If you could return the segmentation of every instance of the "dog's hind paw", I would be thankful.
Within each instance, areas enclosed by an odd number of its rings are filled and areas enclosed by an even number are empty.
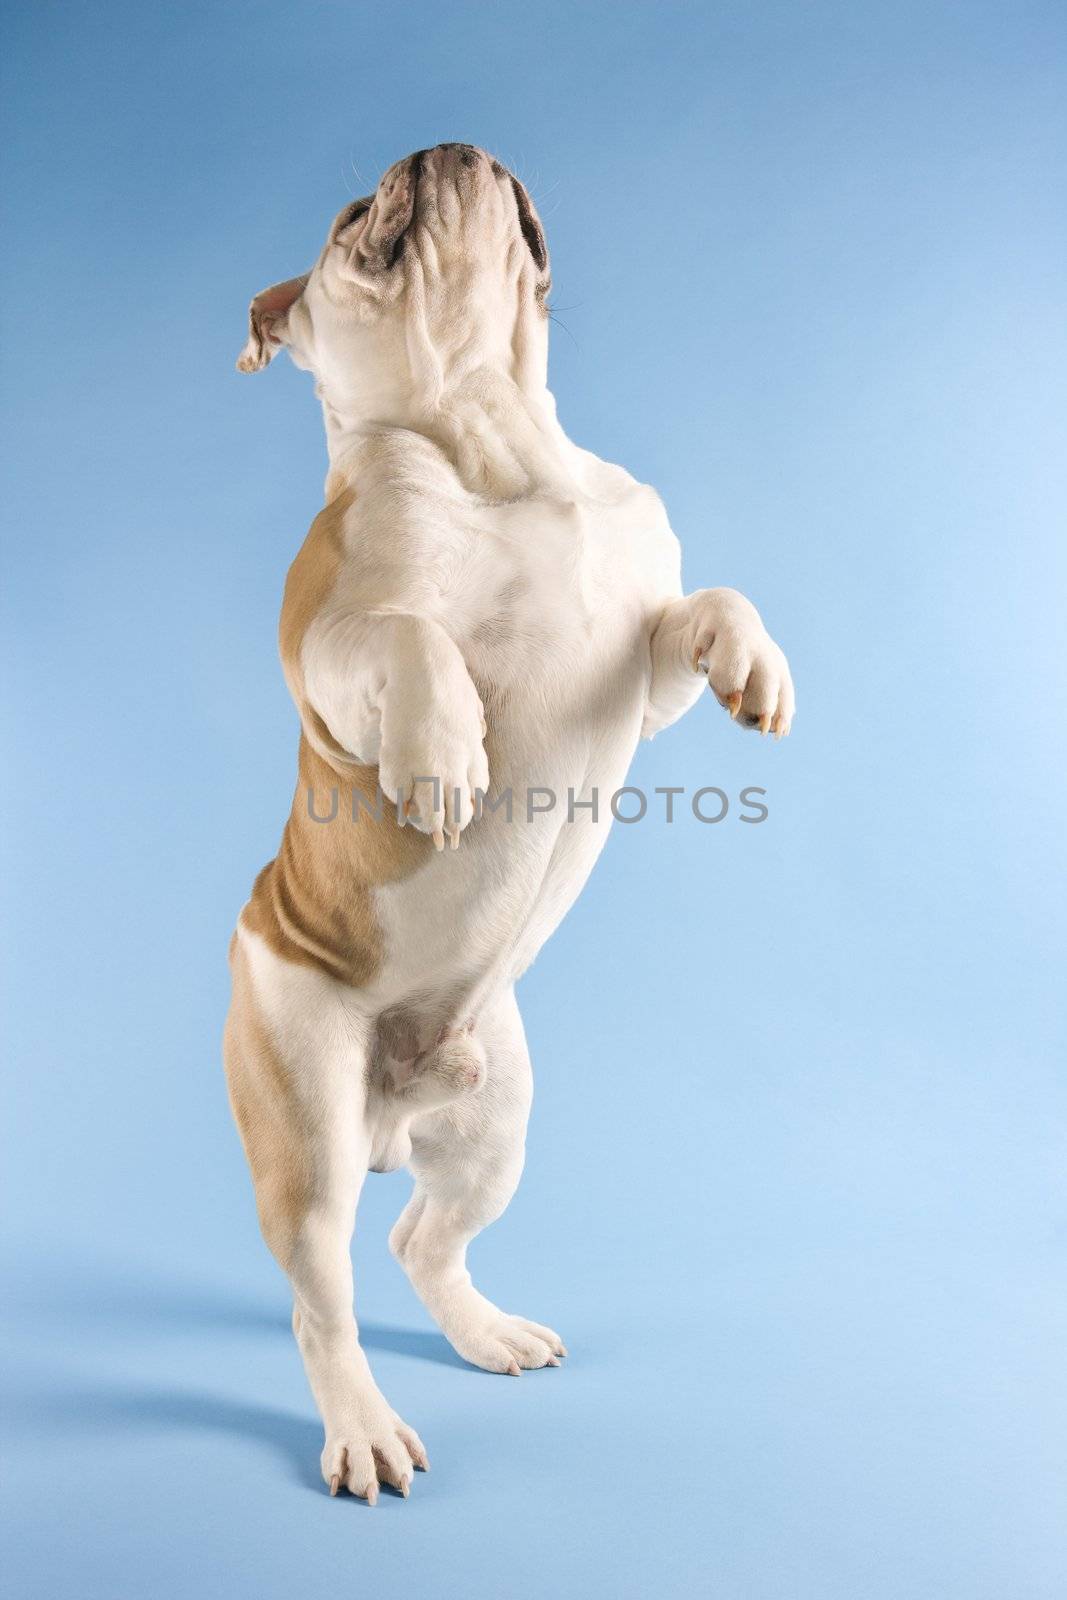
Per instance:
[[[372,1505],[377,1502],[380,1484],[386,1484],[406,1498],[409,1494],[414,1472],[430,1470],[425,1449],[417,1434],[383,1404],[369,1427],[349,1427],[328,1435],[321,1459],[321,1470],[331,1496],[336,1496],[342,1488]]]
[[[550,1328],[517,1316],[495,1310],[472,1327],[446,1327],[445,1331],[457,1352],[466,1360],[487,1371],[517,1376],[524,1369],[536,1369],[560,1365],[560,1358],[566,1356],[567,1350],[559,1336]]]

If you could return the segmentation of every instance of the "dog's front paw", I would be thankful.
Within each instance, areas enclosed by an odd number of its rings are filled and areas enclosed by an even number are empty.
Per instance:
[[[794,688],[785,655],[766,630],[755,607],[742,595],[732,589],[713,589],[694,596],[694,614],[690,629],[689,654],[693,669],[705,672],[711,689],[732,718],[764,734],[771,730],[779,739],[789,733],[795,710]]]
[[[460,834],[474,816],[476,790],[487,791],[489,783],[488,763],[483,742],[486,728],[482,706],[471,685],[470,694],[455,703],[437,703],[406,717],[394,733],[384,728],[379,763],[379,781],[383,793],[395,801],[401,822],[409,822],[432,837],[437,848],[442,850],[447,835],[453,849],[458,846]]]

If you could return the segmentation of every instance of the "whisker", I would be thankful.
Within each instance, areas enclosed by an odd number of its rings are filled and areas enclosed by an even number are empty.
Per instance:
[[[549,319],[562,329],[565,332],[575,345],[576,349],[581,349],[580,344],[566,324],[557,316],[551,308],[547,308]]]
[[[548,200],[555,190],[559,188],[561,180],[557,178],[553,183],[546,188],[543,192],[535,191],[532,187],[530,191],[534,197],[539,209],[542,203]]]

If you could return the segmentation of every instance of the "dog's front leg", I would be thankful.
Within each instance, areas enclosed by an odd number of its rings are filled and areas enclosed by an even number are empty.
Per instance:
[[[475,791],[488,789],[489,775],[483,740],[486,729],[482,704],[458,646],[438,623],[419,615],[386,611],[338,619],[326,616],[310,631],[302,653],[306,699],[341,749],[359,762],[378,765],[382,790],[415,825],[432,836],[440,849],[447,834],[454,848],[474,811]]]
[[[729,715],[746,726],[781,737],[788,733],[795,710],[794,689],[786,657],[767,631],[754,605],[734,589],[704,589],[667,602],[655,623],[651,638],[652,676],[642,734],[649,737],[678,719],[700,696],[702,674]]]

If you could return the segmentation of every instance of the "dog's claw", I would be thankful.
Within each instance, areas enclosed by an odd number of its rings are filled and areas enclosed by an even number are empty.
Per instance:
[[[772,718],[771,713],[764,713],[759,720],[759,728],[761,736],[765,736],[770,729]]]
[[[709,655],[715,643],[715,636],[713,633],[710,637],[706,637],[693,648],[692,665],[694,671],[704,671],[706,675],[709,671],[708,666],[701,667],[701,660]]]
[[[516,1376],[520,1376],[521,1370],[517,1362],[516,1363],[513,1359],[506,1370],[507,1375]]]
[[[737,691],[726,698],[724,704],[732,720],[736,720],[741,708],[743,693],[742,691]]]
[[[337,1471],[331,1476],[329,1491],[331,1497],[336,1497],[345,1478],[347,1473],[348,1457],[347,1448],[342,1449]]]

